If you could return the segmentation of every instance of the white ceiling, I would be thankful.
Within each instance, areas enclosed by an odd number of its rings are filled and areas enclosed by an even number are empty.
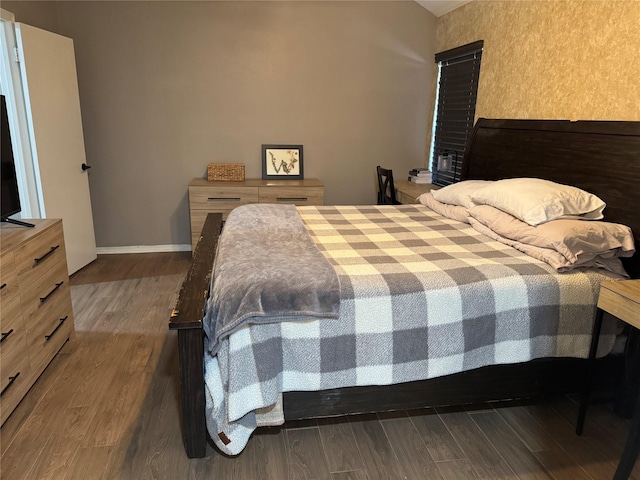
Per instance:
[[[431,12],[438,17],[443,15],[465,4],[470,2],[472,0],[416,0],[419,4]]]

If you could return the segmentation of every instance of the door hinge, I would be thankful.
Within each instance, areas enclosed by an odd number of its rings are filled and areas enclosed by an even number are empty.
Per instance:
[[[18,47],[14,47],[14,58],[16,63],[20,63],[20,56]]]

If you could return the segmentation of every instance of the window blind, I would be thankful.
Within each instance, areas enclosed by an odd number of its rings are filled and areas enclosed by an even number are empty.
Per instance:
[[[465,150],[473,128],[483,42],[480,40],[472,43],[436,54],[435,60],[439,67],[439,77],[435,119],[433,147],[431,160],[433,176],[432,183],[443,186],[459,181]]]

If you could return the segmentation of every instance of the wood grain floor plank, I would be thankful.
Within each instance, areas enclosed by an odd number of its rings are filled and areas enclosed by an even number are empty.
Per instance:
[[[0,459],[0,472],[2,472],[2,478],[9,478],[13,480],[17,480],[28,479],[27,474],[33,469],[35,464],[40,458],[50,436],[48,437],[35,437],[35,435],[25,435],[16,442],[4,453]]]
[[[119,332],[127,332],[137,327],[139,320],[147,308],[152,296],[156,291],[158,284],[157,279],[152,278],[137,279],[125,280],[118,283],[117,295],[114,295],[110,303],[106,306],[105,311],[116,314],[114,317],[117,321],[113,323],[114,329]],[[135,318],[135,323],[129,320]]]
[[[206,458],[190,460],[189,479],[194,480],[224,479],[237,480],[287,479],[289,470],[286,455],[286,449],[283,430],[272,428],[259,428],[254,433],[243,452],[239,456],[231,457],[222,454],[208,446]]]
[[[83,336],[83,341],[73,359],[61,374],[67,377],[66,386],[72,393],[69,397],[69,406],[92,406],[100,403],[109,398],[107,390],[118,370],[118,366],[122,365],[122,357],[118,355],[119,349],[127,349],[131,343],[131,338],[121,337],[109,334],[95,333],[90,333]]]
[[[589,407],[585,423],[585,428],[582,436],[589,439],[598,448],[611,457],[611,461],[616,465],[624,449],[630,428],[630,420],[621,419],[615,414],[610,405],[604,404],[594,404]],[[570,424],[575,424],[578,413],[578,403],[568,397],[556,397],[545,403],[550,406]],[[633,480],[640,480],[640,462],[636,462],[629,478]]]
[[[325,480],[329,479],[330,475],[325,456],[320,454],[323,449],[319,428],[315,428],[289,429],[285,430],[285,436],[287,448],[287,460],[289,464],[289,480]]]
[[[500,479],[514,479],[518,477],[515,474],[496,450],[487,440],[481,431],[473,421],[467,412],[463,411],[449,411],[444,413],[437,409],[444,423],[463,450],[466,459],[468,459],[476,472],[481,479],[493,480]]]
[[[147,387],[149,380],[149,374],[145,372],[140,372],[135,376],[127,376],[123,379],[116,375],[110,386],[111,391],[109,403],[95,415],[86,441],[83,442],[84,446],[104,446],[115,445],[123,438],[123,434],[129,424],[139,413],[142,400],[136,390]]]
[[[364,465],[350,424],[346,418],[330,418],[318,420],[318,424],[324,452],[327,460],[330,472],[335,472],[358,471],[363,469]]]
[[[560,447],[554,436],[545,429],[521,406],[514,406],[512,407],[503,407],[495,409],[504,420],[518,435],[527,446],[529,450],[533,452],[554,450]]]
[[[408,416],[407,416],[380,421],[399,462],[403,467],[407,479],[412,480],[420,480],[424,479],[437,480],[443,480],[438,469],[420,435],[411,420]]]
[[[38,404],[46,394],[49,389],[57,382],[59,370],[70,360],[69,348],[66,348],[69,342],[63,346],[61,351],[54,357],[49,366],[43,373],[31,388],[28,395],[26,395],[2,426],[0,446],[0,456],[4,454],[18,434],[18,433],[33,413]]]
[[[283,466],[278,463],[284,461],[286,464],[286,453],[284,450],[284,438],[281,434],[275,441],[275,444],[265,452],[263,443],[260,437],[265,434],[262,429],[258,429],[252,436],[246,448],[240,455],[232,457],[225,456],[223,453],[215,452],[218,459],[217,470],[222,474],[226,471],[231,471],[233,476],[227,477],[222,476],[219,478],[229,478],[240,480],[245,478],[251,480],[260,478],[259,474],[259,470],[266,467],[258,466],[259,459],[266,459],[276,464],[272,467],[268,468],[269,471],[274,470],[284,478],[288,475],[288,465]],[[269,440],[265,440],[266,444],[268,445]],[[273,432],[267,432],[268,435]]]
[[[553,477],[547,472],[545,468],[497,412],[492,411],[469,414],[471,418],[497,451],[515,473],[520,480],[553,480]]]
[[[122,419],[119,415],[125,410],[133,407],[126,402],[140,395],[139,390],[144,384],[143,378],[132,378],[126,374],[129,357],[124,353],[134,348],[135,341],[134,337],[123,337],[116,337],[118,349],[108,349],[105,355],[110,361],[102,365],[87,382],[77,388],[76,402],[91,406],[100,404],[101,408],[97,409],[89,429],[88,435],[83,443],[84,447],[114,445],[117,441]]]
[[[70,465],[65,480],[106,480],[106,470],[111,458],[111,454],[115,448],[112,446],[107,446],[103,447],[83,447],[79,448],[77,453]]]
[[[188,480],[208,480],[213,479],[240,480],[244,479],[249,480],[256,478],[245,474],[241,472],[241,465],[248,460],[240,459],[244,457],[244,453],[248,453],[248,456],[252,456],[250,452],[243,452],[239,458],[225,456],[214,450],[212,447],[208,446],[206,454],[204,458],[198,458],[190,460]],[[250,464],[254,462],[249,460]]]
[[[268,427],[262,429],[250,439],[249,446],[253,452],[253,469],[255,472],[255,477],[246,477],[262,480],[281,480],[289,478],[289,472],[290,468],[288,463],[284,430],[279,428],[274,428]]]
[[[112,474],[117,474],[118,478],[135,480],[139,479],[186,478],[189,470],[189,459],[185,456],[181,433],[179,400],[170,377],[177,374],[177,359],[174,350],[170,347],[175,347],[175,341],[170,341],[164,345],[160,354],[157,366],[145,390],[148,394],[137,403],[136,414],[123,423],[119,443],[122,447],[115,452],[108,471]],[[138,374],[131,377],[151,375],[144,364],[138,364]]]
[[[540,424],[560,443],[567,453],[577,464],[581,465],[590,476],[595,479],[605,479],[613,477],[615,470],[615,466],[613,462],[613,458],[594,446],[592,442],[585,436],[578,437],[575,433],[575,426],[571,424],[549,406],[540,404],[541,405],[529,405],[524,407],[532,416]]]
[[[64,479],[66,476],[79,448],[78,442],[72,440],[64,439],[64,430],[51,435],[45,444],[43,449],[25,478],[31,480],[57,480]],[[12,478],[7,476],[3,473],[3,478]]]
[[[157,321],[158,318],[169,318],[171,311],[177,300],[177,296],[178,288],[181,284],[183,276],[181,275],[163,276],[159,281],[157,288],[150,300],[144,313],[137,322],[132,323],[131,327],[134,331],[149,332],[156,332],[159,334],[164,334],[166,329],[166,323]]]
[[[614,452],[621,453],[624,447],[629,432],[630,422],[620,421],[620,418],[606,405],[595,404],[589,407],[585,421],[585,425],[583,436],[590,438],[597,438],[611,447]],[[576,424],[578,413],[578,405],[570,400],[566,397],[558,397],[547,403],[552,408],[557,412],[570,424]]]
[[[60,430],[66,431],[66,420],[71,420],[66,415],[70,412],[66,410],[69,403],[69,383],[73,381],[73,375],[69,367],[73,362],[73,356],[65,362],[57,363],[53,362],[49,365],[50,373],[55,380],[45,392],[37,389],[29,392],[28,396],[34,393],[43,397],[35,400],[35,405],[12,440],[7,448],[3,453],[0,468],[2,472],[10,472],[22,469],[36,462],[40,462],[40,456],[45,446],[46,441],[54,434],[58,434]],[[23,408],[22,401],[15,410],[19,412]],[[29,408],[29,402],[24,406]],[[4,427],[2,433],[4,439]]]
[[[421,435],[430,454],[434,461],[444,461],[464,458],[464,453],[447,428],[440,417],[434,409],[423,409],[421,410],[410,410],[408,413],[416,429]]]
[[[179,418],[180,408],[178,401],[171,388],[167,388],[157,418],[154,429],[150,433],[152,447],[147,451],[147,457],[144,462],[145,468],[142,476],[137,476],[133,478],[144,480],[172,478],[185,478],[189,468],[189,460],[185,455],[181,432],[181,427]]]
[[[460,460],[442,461],[436,463],[438,469],[445,480],[478,480],[479,478],[471,464],[468,460],[464,459],[458,459]]]
[[[108,467],[108,471],[112,478],[135,478],[132,472],[142,460],[147,458],[149,449],[153,448],[152,431],[158,421],[158,416],[167,389],[178,390],[174,385],[172,377],[177,365],[177,341],[175,331],[166,337],[157,361],[157,367],[153,373],[153,377],[147,390],[141,407],[135,419],[129,424],[126,432],[124,432],[123,439],[117,446]]]
[[[370,480],[365,470],[358,470],[354,471],[349,471],[332,473],[332,480]]]
[[[368,473],[371,480],[376,480],[383,479],[387,480],[396,479],[405,479],[405,473],[403,467],[399,464],[398,459],[395,454],[378,419],[375,415],[357,415],[349,417],[363,462],[367,467]]]
[[[579,465],[563,450],[550,450],[548,451],[538,451],[533,453],[540,462],[553,476],[554,480],[595,480]]]
[[[76,327],[76,333],[89,332],[94,331],[95,325],[105,311],[110,302],[110,298],[100,297],[96,295],[93,301],[88,306],[88,308],[84,309],[79,308],[76,301],[72,299],[74,312],[74,323]],[[81,312],[80,314],[76,314],[76,312]],[[71,290],[73,293],[73,288]]]
[[[79,285],[70,289],[71,298],[74,315],[74,322],[76,329],[84,330],[88,330],[91,328],[84,325],[84,321],[90,321],[93,316],[92,312],[94,308],[100,308],[97,304],[95,296],[99,295],[100,287],[101,286],[93,284],[88,284],[84,285]]]

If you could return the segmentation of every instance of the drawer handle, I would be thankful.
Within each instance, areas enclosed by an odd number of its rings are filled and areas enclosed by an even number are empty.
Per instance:
[[[0,287],[0,290],[3,290],[6,286],[7,288],[7,283],[3,283]]]
[[[68,315],[64,317],[59,319],[59,323],[55,328],[49,335],[45,335],[46,342],[47,341],[49,341],[55,334],[68,318]]]
[[[0,344],[6,340],[14,331],[14,329],[11,329],[7,332],[3,332],[1,335],[0,340]]]
[[[208,197],[208,201],[239,201],[242,199],[239,197]]]
[[[35,258],[34,261],[35,264],[38,264],[44,260],[56,251],[60,246],[61,245],[55,245],[57,246],[52,246],[49,251],[42,256],[38,258]]]
[[[64,281],[54,284],[56,285],[46,296],[42,297],[39,299],[41,303],[43,303],[63,285]]]
[[[5,393],[12,385],[15,381],[20,375],[20,372],[17,372],[14,376],[10,376],[9,378],[9,382],[5,387],[0,393],[0,397],[5,394]]]
[[[298,201],[302,202],[304,201],[308,201],[308,198],[306,197],[277,197],[276,200],[279,201]]]

